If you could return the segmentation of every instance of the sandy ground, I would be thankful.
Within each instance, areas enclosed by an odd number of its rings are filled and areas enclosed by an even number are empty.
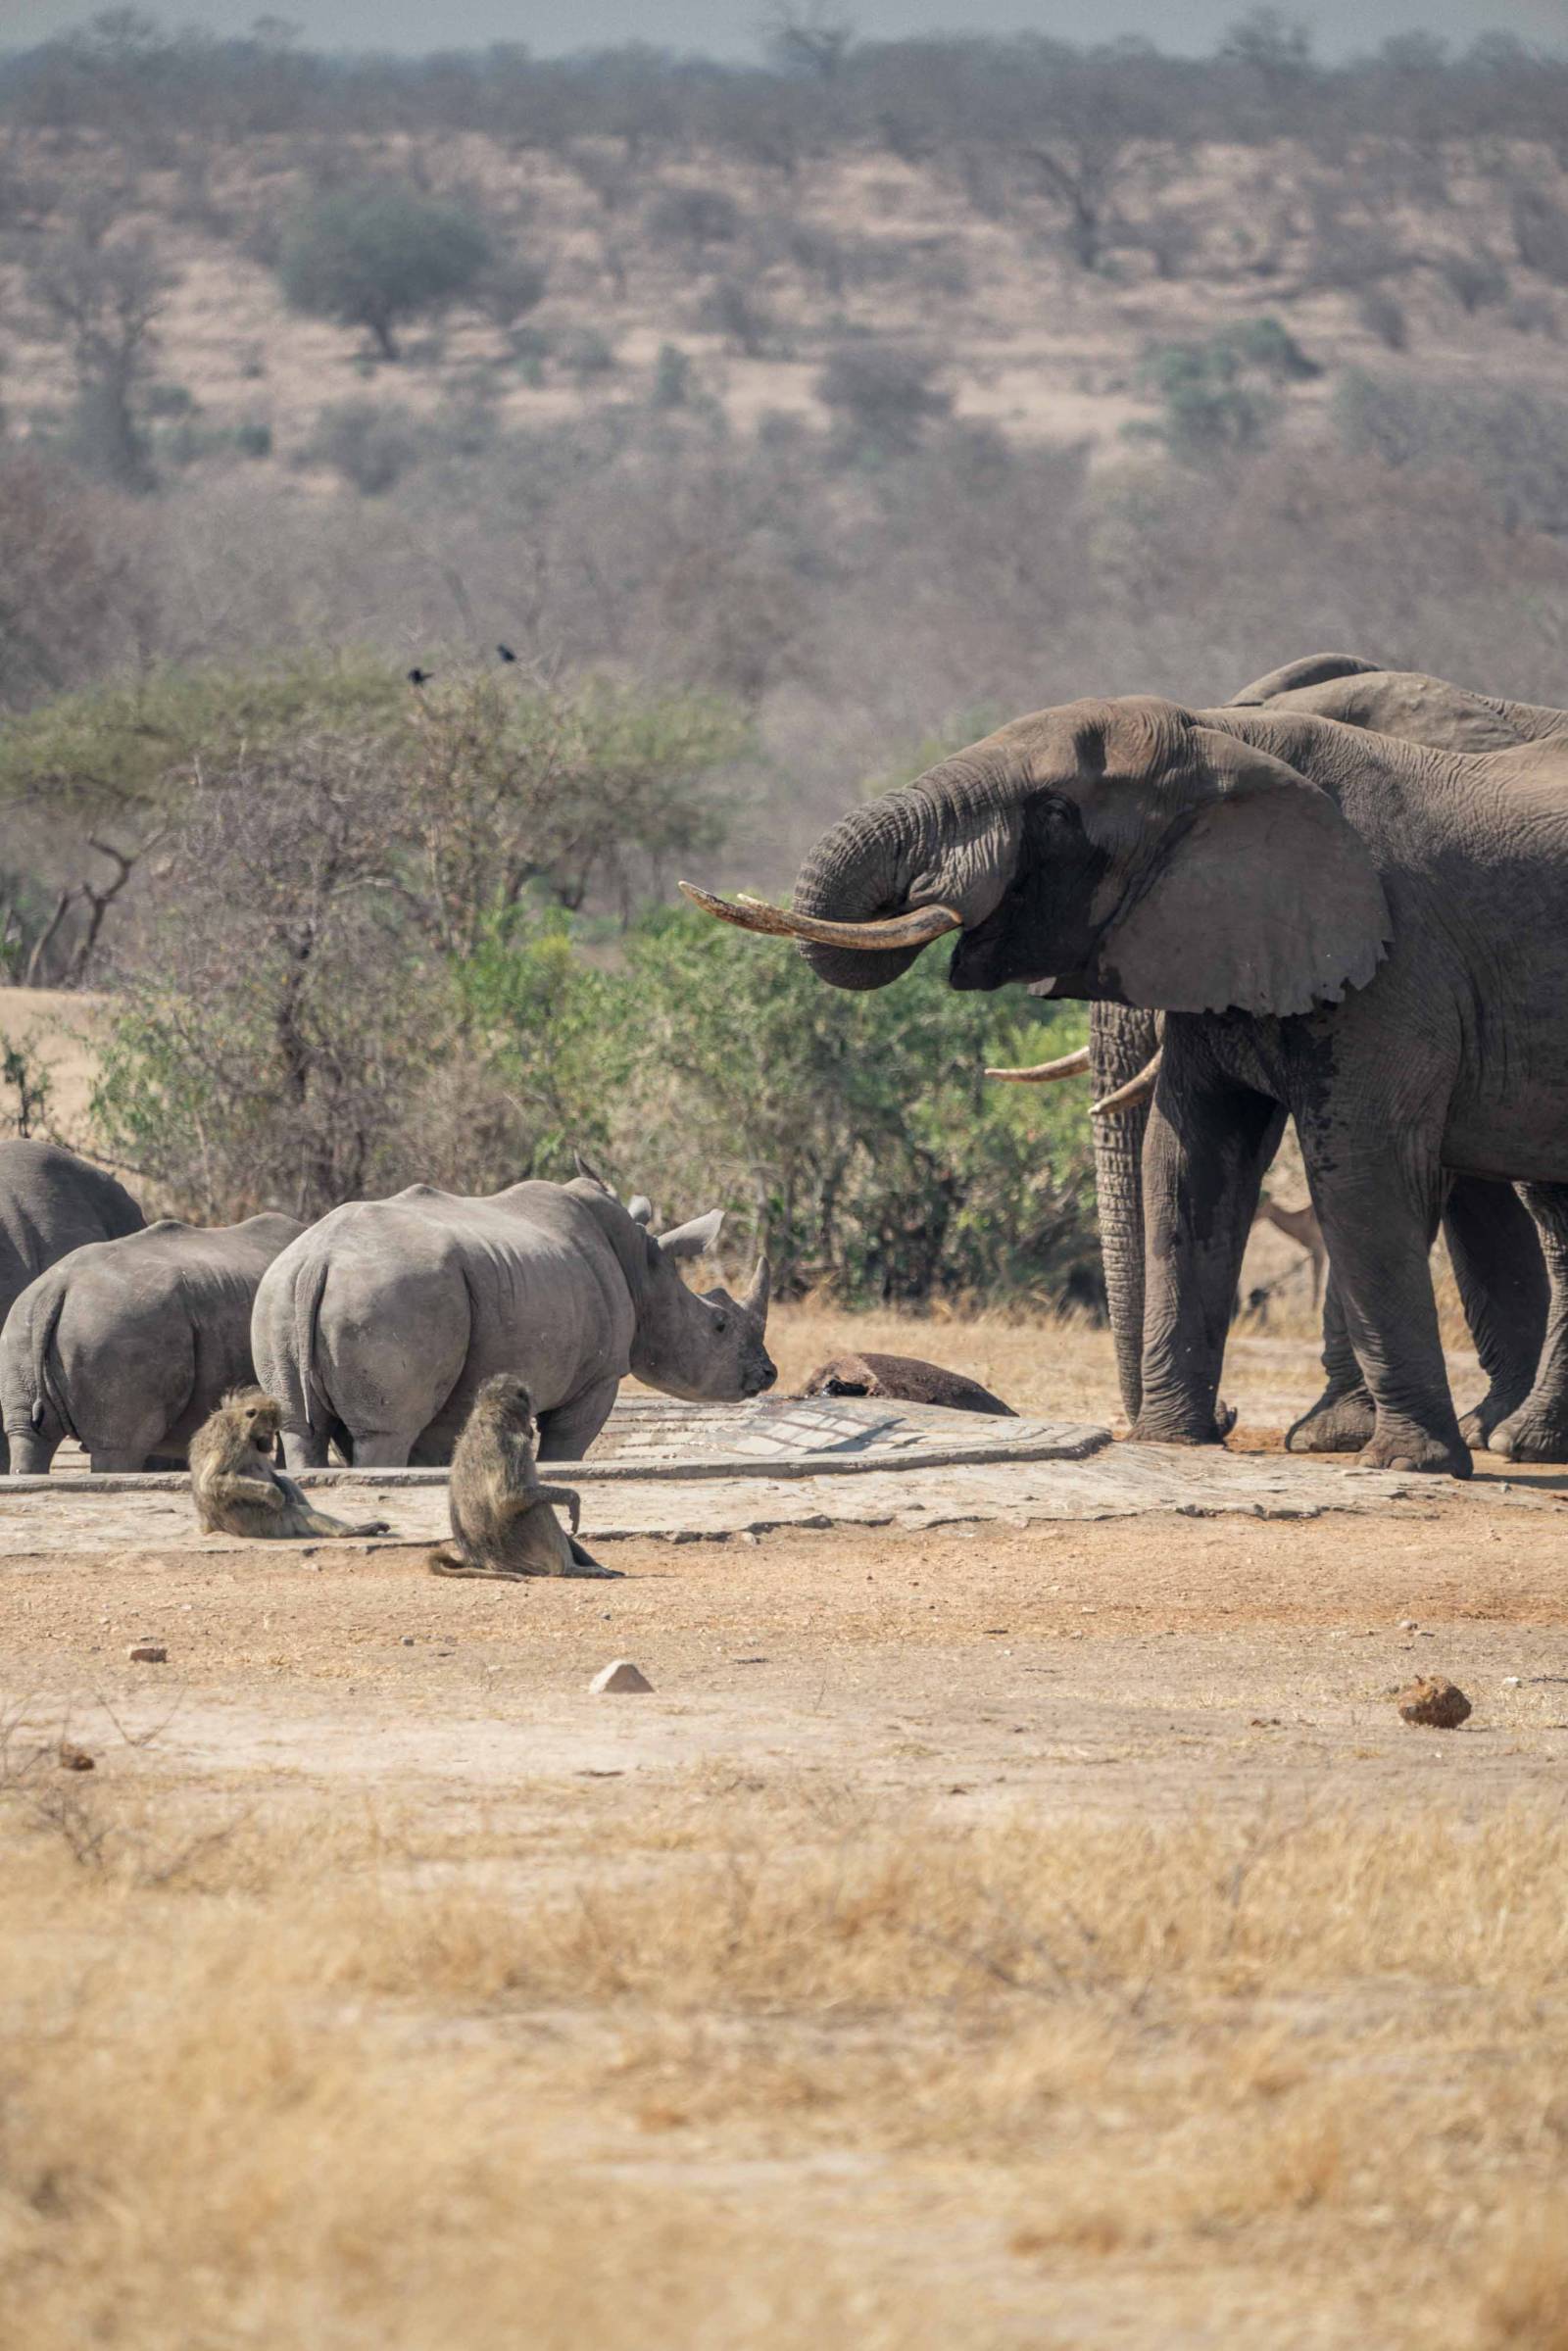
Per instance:
[[[1455,2341],[1560,2344],[1568,2269],[1498,2251],[1532,2217],[1561,2172],[1564,1951],[1542,1963],[1532,1901],[1562,1907],[1519,1822],[1559,1821],[1568,1749],[1568,1600],[1557,1508],[1568,1475],[1482,1465],[1469,1491],[1437,1481],[1387,1514],[1284,1522],[1156,1516],[1096,1524],[785,1532],[720,1543],[618,1542],[624,1583],[444,1584],[413,1549],[208,1554],[136,1547],[0,1562],[0,1646],[7,1696],[0,1756],[45,1755],[62,1736],[94,1755],[93,1804],[291,1841],[283,1885],[316,1884],[301,1854],[353,1829],[356,1860],[442,1906],[469,1887],[514,1919],[559,1902],[612,1949],[618,1902],[655,1905],[631,1940],[673,1935],[699,1869],[751,1888],[728,1929],[692,1914],[705,1987],[636,1986],[624,1952],[575,1998],[459,1969],[419,2030],[529,2101],[555,2176],[597,2198],[629,2180],[666,2200],[688,2234],[655,2257],[671,2290],[698,2278],[696,2216],[765,2234],[656,2340],[791,2345],[812,2337],[893,2344],[1348,2344],[1430,2339],[1417,2288],[1435,2278],[1456,2298]],[[1265,1854],[1327,1836],[1366,1939],[1333,1964],[1276,1956],[1187,1991],[1156,2028],[1138,2005],[1170,1957],[1156,1935],[1143,1993],[1118,1976],[970,2024],[948,1996],[792,1990],[798,1923],[762,1968],[748,1945],[764,1885],[793,1901],[799,1870],[858,1867],[892,1834],[975,1866],[1018,1837],[1108,1840],[1069,1911],[1090,1948],[1129,1857],[1156,1890],[1197,1836]],[[1501,2048],[1532,2117],[1469,2139],[1446,2107],[1419,2124],[1434,2171],[1416,2228],[1401,2203],[1409,2147],[1383,2108],[1359,2125],[1353,2180],[1299,2098],[1234,2087],[1265,2022],[1270,2051],[1320,2049],[1299,2074],[1364,2087],[1397,2055],[1401,2098],[1494,2098]],[[1514,1903],[1521,1974],[1496,1985],[1459,1957],[1439,1994],[1416,1962],[1389,1958],[1371,1892],[1392,1864],[1413,1901],[1454,1833],[1510,1876],[1503,1895],[1457,1898],[1434,1944]],[[1063,2067],[1088,2015],[1116,2047],[1054,2088],[1029,2130],[988,2119],[989,2073],[1027,2028]],[[318,2342],[447,2343],[371,2224],[369,2302],[333,2308]],[[1186,2164],[1185,2145],[1241,2150],[1253,2131],[1268,2191],[1199,2210],[1138,2167]],[[1312,1386],[1309,1347],[1245,1342],[1227,1381],[1255,1434]],[[953,1362],[1050,1388],[1040,1332],[955,1323],[918,1335]],[[172,1867],[137,1879],[114,1933],[199,1953],[215,1928],[210,1888],[169,1945]],[[1109,1405],[1104,1337],[1071,1330],[1053,1341],[1061,1412]],[[1406,1727],[1390,1694],[1416,1672],[1451,1675],[1475,1705],[1457,1733]],[[111,1949],[53,1882],[15,1929],[51,1950]],[[0,1801],[0,1834],[25,1887],[60,1821]],[[298,1951],[299,1915],[238,1876],[219,1901]],[[44,2345],[86,2339],[93,2297],[66,2261],[49,2272],[64,2315]],[[239,2340],[181,2321],[122,2314],[118,2344]],[[652,1695],[591,1696],[589,1677],[618,1655],[637,1660]],[[1102,2166],[1117,2145],[1089,2217],[1062,2223],[1075,2159]],[[407,2033],[374,1985],[347,2011],[356,2033]],[[821,1317],[780,1321],[786,1369],[819,1348]],[[856,2285],[824,2318],[801,2297],[819,2268]],[[577,2340],[633,2340],[618,2320],[571,2307]],[[807,1941],[843,1931],[843,1886],[839,1886]],[[513,2339],[476,2302],[468,2343]],[[166,1665],[130,1664],[129,1643],[167,1644]],[[916,2046],[935,2069],[917,2094],[905,2074]],[[80,2225],[81,2278],[106,2259]],[[262,2298],[285,2340],[299,2313]],[[1339,1902],[1319,1885],[1288,1916]]]

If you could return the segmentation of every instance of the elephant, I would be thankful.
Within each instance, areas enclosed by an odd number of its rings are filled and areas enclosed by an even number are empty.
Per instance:
[[[743,926],[794,935],[820,978],[846,988],[887,985],[935,938],[957,931],[950,984],[988,991],[1006,984],[1164,1015],[1163,1049],[1144,1144],[1145,1297],[1137,1436],[1161,1442],[1213,1442],[1218,1377],[1242,1249],[1286,1115],[1294,1115],[1348,1337],[1374,1404],[1362,1461],[1467,1476],[1472,1468],[1447,1389],[1429,1270],[1430,1249],[1450,1174],[1527,1184],[1529,1209],[1550,1242],[1568,1226],[1568,748],[1544,716],[1527,744],[1470,753],[1416,745],[1307,710],[1250,704],[1200,711],[1150,696],[1075,703],[1017,720],[838,822],[806,860],[790,913],[691,896]],[[1558,1385],[1550,1332],[1542,1381]]]
[[[270,1263],[304,1228],[292,1217],[268,1211],[233,1226],[206,1229],[168,1219],[113,1240],[90,1243],[55,1262],[20,1296],[0,1335],[0,1399],[15,1474],[45,1474],[68,1434],[84,1445],[94,1472],[183,1466],[190,1440],[230,1390],[254,1382],[249,1326],[256,1290]]]
[[[35,1277],[67,1253],[88,1243],[110,1240],[139,1231],[146,1221],[140,1206],[119,1181],[61,1146],[28,1139],[0,1140],[0,1329],[18,1297]],[[0,1474],[9,1467],[9,1451],[0,1436]]]
[[[1465,1312],[1488,1381],[1487,1393],[1460,1422],[1467,1444],[1517,1458],[1568,1460],[1568,1396],[1549,1382],[1560,1348],[1547,1356],[1546,1391],[1536,1388],[1549,1322],[1560,1318],[1563,1283],[1559,1249],[1510,1187],[1461,1175],[1453,1179],[1443,1213],[1443,1229]],[[1488,698],[1422,673],[1392,671],[1355,655],[1324,654],[1289,664],[1242,689],[1229,707],[1299,710],[1446,751],[1490,751],[1568,733],[1568,710]],[[1147,1096],[1128,1101],[1118,1116],[1095,1121],[1095,1144],[1106,1285],[1124,1411],[1136,1421],[1141,1400],[1144,1249],[1141,1156],[1147,1121]],[[1370,1436],[1375,1413],[1331,1281],[1325,1311],[1325,1393],[1286,1435],[1292,1450],[1355,1451]],[[1123,1092],[1158,1052],[1158,1015],[1119,1005],[1096,1004],[1085,1062],[1100,1094]],[[1549,1283],[1542,1239],[1557,1261]]]
[[[603,1426],[627,1372],[667,1394],[690,1400],[737,1400],[761,1394],[777,1377],[763,1344],[770,1276],[763,1256],[743,1298],[687,1289],[678,1268],[714,1247],[723,1213],[715,1210],[656,1238],[643,1220],[647,1200],[625,1206],[591,1174],[564,1184],[522,1182],[488,1198],[463,1198],[417,1184],[386,1200],[345,1203],[281,1251],[260,1282],[251,1329],[258,1380],[279,1401],[287,1469],[320,1467],[333,1439],[357,1466],[446,1465],[484,1380],[506,1369],[525,1384],[538,1417],[540,1460],[580,1459]]]

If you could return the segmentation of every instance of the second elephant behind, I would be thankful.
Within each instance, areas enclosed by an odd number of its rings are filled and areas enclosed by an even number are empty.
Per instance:
[[[1509,1186],[1459,1176],[1449,1187],[1442,1226],[1467,1320],[1489,1385],[1461,1423],[1467,1442],[1517,1458],[1568,1461],[1568,1395],[1559,1393],[1545,1346],[1552,1292],[1536,1224],[1520,1197]],[[1484,753],[1568,733],[1568,710],[1487,697],[1421,673],[1389,670],[1359,657],[1327,653],[1288,664],[1241,690],[1230,707],[1307,713],[1438,749]],[[1141,1157],[1148,1117],[1147,1097],[1095,1125],[1097,1187],[1107,1296],[1124,1411],[1134,1421],[1142,1399],[1145,1226]],[[1331,1278],[1324,1313],[1324,1393],[1288,1434],[1292,1450],[1356,1451],[1371,1435],[1375,1407],[1347,1333]],[[1090,1072],[1100,1098],[1129,1084],[1159,1050],[1159,1014],[1100,1002],[1091,1008]]]

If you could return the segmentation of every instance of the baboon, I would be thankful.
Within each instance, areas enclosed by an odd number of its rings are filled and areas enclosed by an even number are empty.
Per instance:
[[[388,1523],[377,1520],[353,1526],[314,1509],[299,1486],[275,1467],[271,1456],[280,1426],[280,1406],[259,1387],[231,1390],[194,1437],[189,1445],[190,1484],[198,1522],[203,1531],[254,1538],[301,1539],[308,1537],[387,1535]]]
[[[614,1577],[620,1572],[601,1566],[574,1539],[580,1520],[580,1499],[575,1490],[539,1482],[535,1454],[536,1433],[530,1392],[517,1375],[503,1373],[484,1381],[454,1450],[449,1491],[450,1519],[455,1542],[430,1553],[430,1570],[440,1575],[515,1579],[531,1576]],[[568,1509],[571,1531],[569,1537],[553,1514],[556,1503]]]

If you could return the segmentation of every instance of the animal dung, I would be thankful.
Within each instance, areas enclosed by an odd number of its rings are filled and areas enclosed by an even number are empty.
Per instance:
[[[1443,1677],[1420,1677],[1396,1695],[1396,1702],[1402,1720],[1414,1725],[1450,1730],[1458,1728],[1473,1712],[1471,1701],[1456,1685]]]
[[[61,1769],[74,1772],[89,1772],[95,1769],[95,1759],[89,1752],[72,1742],[63,1740],[58,1750],[58,1764]]]
[[[617,1694],[651,1692],[654,1688],[634,1662],[628,1659],[619,1659],[606,1666],[592,1680],[589,1690],[594,1694]]]
[[[149,1641],[140,1641],[130,1644],[126,1652],[128,1661],[141,1663],[162,1664],[168,1661],[167,1645]]]

